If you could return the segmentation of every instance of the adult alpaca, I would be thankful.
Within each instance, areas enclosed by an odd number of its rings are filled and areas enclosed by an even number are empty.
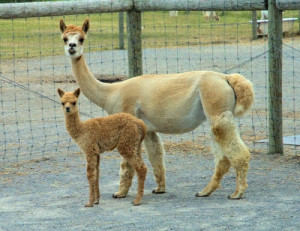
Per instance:
[[[252,106],[254,95],[252,83],[239,74],[233,74],[229,75],[210,71],[197,71],[175,74],[162,74],[138,76],[119,83],[112,84],[102,83],[97,80],[90,71],[84,58],[83,51],[83,43],[89,28],[89,21],[87,18],[81,27],[71,25],[67,25],[60,19],[60,28],[65,45],[65,49],[66,55],[70,57],[72,67],[76,80],[85,96],[90,100],[102,108],[109,114],[121,112],[127,112],[143,120],[147,126],[147,133],[144,141],[144,145],[153,169],[155,179],[158,187],[152,193],[164,193],[166,189],[165,179],[164,150],[163,146],[157,133],[176,134],[188,132],[194,129],[207,119],[213,127],[214,118],[220,116],[224,111],[229,111],[236,116],[241,116]],[[216,165],[214,174],[211,180],[203,191],[196,194],[196,196],[207,196],[215,190],[216,181],[227,172],[230,166],[231,160],[226,157],[226,150],[216,149],[214,153],[216,160]],[[120,175],[120,190],[115,195],[119,197],[125,197],[127,193],[134,172],[132,167],[123,159],[121,164]],[[241,198],[234,195],[242,195],[243,191],[230,196],[230,198]],[[234,156],[239,156],[243,154],[237,152]],[[231,165],[235,168],[240,168],[240,166]],[[248,160],[244,163],[248,166]],[[212,142],[217,142],[213,138]],[[218,145],[211,145],[214,147]]]

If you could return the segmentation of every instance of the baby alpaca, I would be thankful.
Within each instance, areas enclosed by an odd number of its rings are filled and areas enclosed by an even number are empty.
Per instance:
[[[92,207],[94,203],[98,204],[100,199],[99,184],[99,168],[100,154],[106,151],[110,151],[116,148],[120,154],[137,173],[138,181],[137,197],[133,202],[134,205],[140,205],[144,192],[144,182],[146,177],[147,169],[141,155],[141,145],[146,133],[146,126],[143,121],[127,113],[120,113],[101,118],[95,118],[84,121],[80,121],[79,112],[77,103],[80,92],[79,88],[73,92],[65,92],[58,88],[58,93],[60,97],[65,117],[66,128],[69,134],[82,150],[85,154],[87,162],[87,178],[89,182],[89,202],[84,206],[88,207]],[[132,176],[131,180],[126,182],[120,180],[122,184],[127,184],[128,190],[131,184]],[[125,186],[120,185],[120,188]]]
[[[212,128],[214,143],[214,148],[218,150],[223,150],[222,154],[216,158],[218,159],[217,168],[210,186],[212,188],[217,188],[222,178],[232,165],[235,170],[236,174],[236,189],[234,193],[228,198],[233,199],[240,199],[244,192],[247,187],[247,173],[249,168],[249,164],[250,154],[248,149],[244,143],[241,140],[239,133],[236,128],[233,115],[230,111],[226,111],[212,121]]]

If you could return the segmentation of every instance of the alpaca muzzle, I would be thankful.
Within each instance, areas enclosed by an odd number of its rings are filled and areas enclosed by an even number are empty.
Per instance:
[[[70,111],[70,107],[66,107],[66,112],[69,113]]]
[[[72,55],[74,55],[76,52],[74,48],[72,46],[69,50],[69,54]]]

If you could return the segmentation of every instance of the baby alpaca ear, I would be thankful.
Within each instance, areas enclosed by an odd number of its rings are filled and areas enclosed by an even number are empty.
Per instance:
[[[63,34],[65,30],[66,29],[66,25],[62,19],[60,19],[60,29]]]
[[[62,89],[58,88],[57,90],[60,97],[62,97],[65,93]]]
[[[73,93],[76,98],[78,98],[80,94],[80,88],[79,88],[77,89],[73,92]]]
[[[82,26],[82,29],[86,35],[87,31],[88,33],[89,27],[89,19],[86,19]]]

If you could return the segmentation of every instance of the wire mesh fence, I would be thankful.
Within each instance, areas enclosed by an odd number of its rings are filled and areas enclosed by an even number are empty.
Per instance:
[[[78,151],[77,147],[70,139],[65,129],[63,113],[58,102],[57,86],[69,91],[77,88],[69,60],[64,54],[63,43],[60,38],[59,23],[60,16],[50,17],[0,20],[1,31],[0,38],[0,144],[1,162],[13,161],[56,154],[58,150]],[[219,20],[205,18],[202,12],[180,11],[174,16],[168,12],[142,12],[143,74],[162,73],[175,73],[196,70],[211,70],[226,73],[240,73],[253,82],[256,94],[254,107],[246,116],[238,121],[242,136],[253,152],[267,153],[267,143],[257,141],[268,139],[268,117],[267,112],[268,102],[268,43],[265,35],[252,41],[251,12],[217,12]],[[88,64],[95,77],[102,81],[113,82],[128,79],[127,40],[124,41],[125,50],[119,49],[119,13],[102,13],[96,14],[63,16],[64,20],[67,24],[81,25],[86,18],[90,18],[91,27],[85,45],[85,53]],[[284,147],[286,154],[299,155],[300,151],[299,144],[300,125],[299,121],[300,115],[298,103],[300,96],[300,83],[298,65],[300,58],[300,41],[298,37],[298,22],[296,21],[292,29],[284,35],[283,54],[283,126],[284,136],[292,136]],[[210,136],[208,124],[205,123],[192,132],[180,135],[162,135],[167,147],[193,147],[201,152],[209,152]],[[105,115],[102,109],[88,101],[85,97],[81,97],[80,104],[83,119]],[[284,17],[298,17],[298,11],[286,11]],[[123,25],[126,29],[126,19]]]

